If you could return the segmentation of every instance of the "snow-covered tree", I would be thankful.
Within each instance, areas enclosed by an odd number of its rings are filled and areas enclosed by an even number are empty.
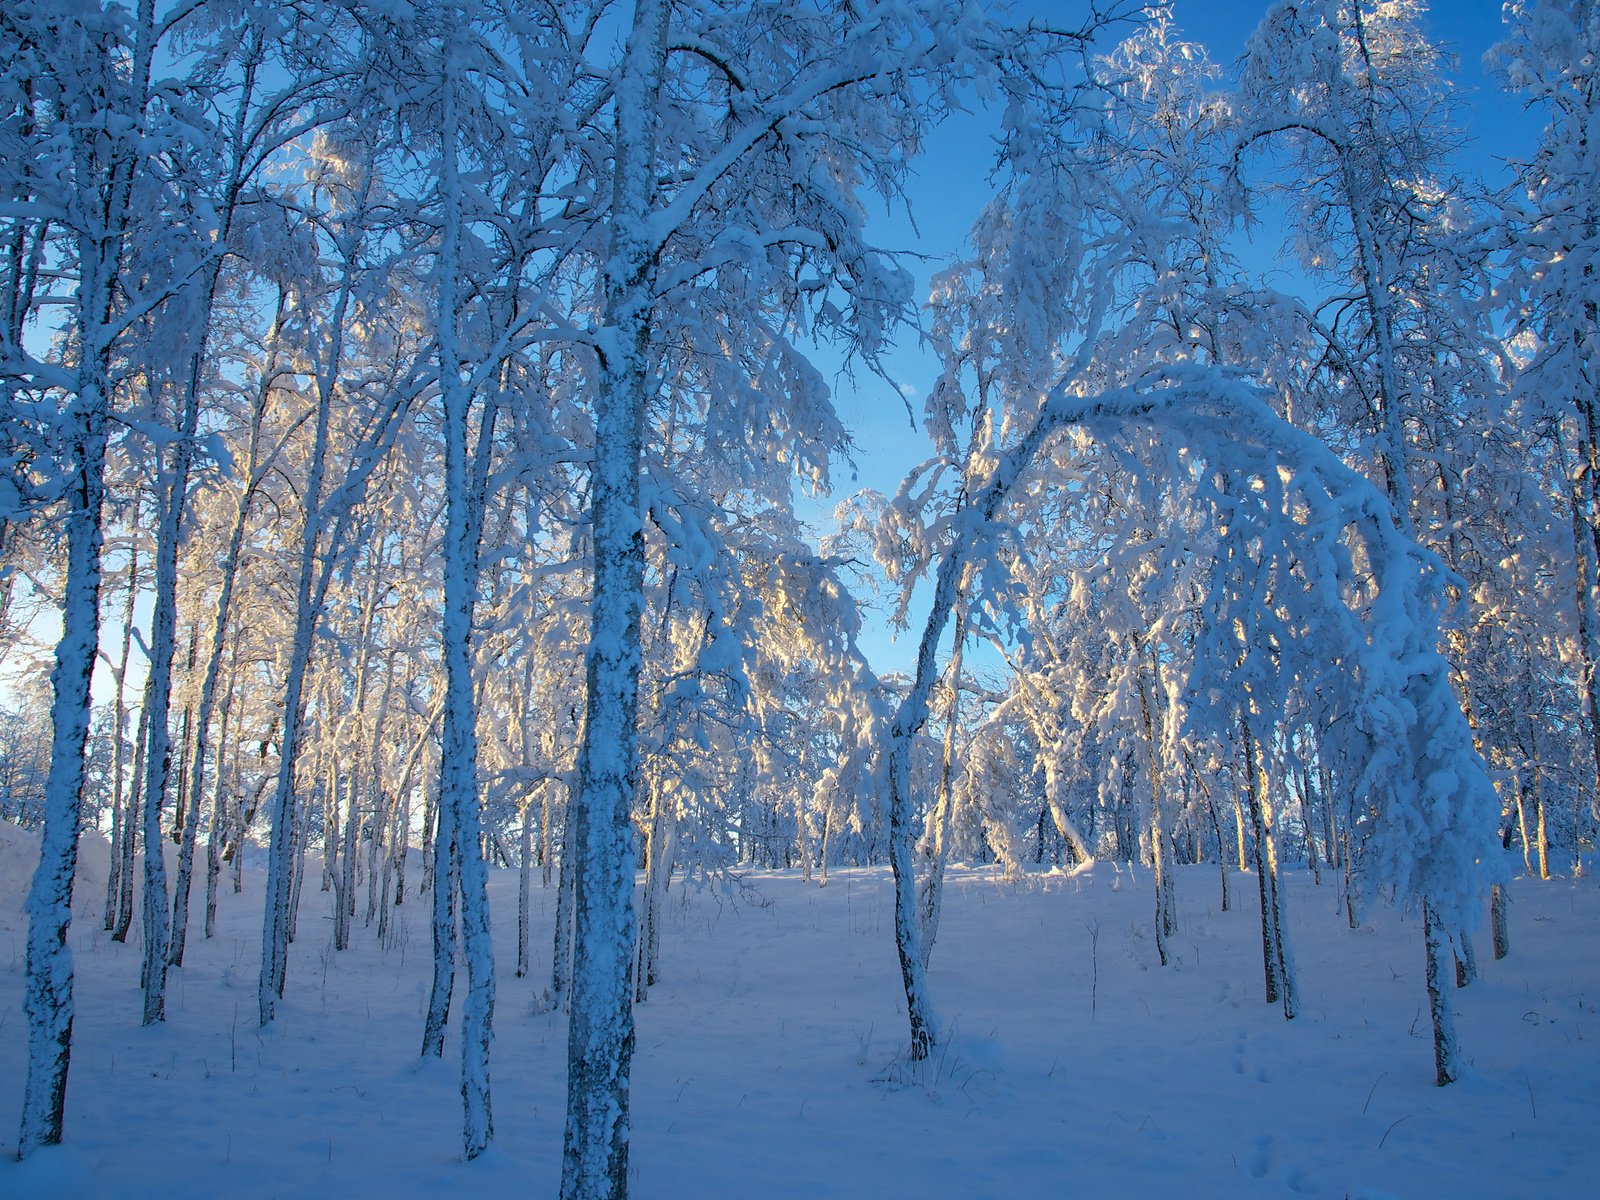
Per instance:
[[[30,6],[7,10],[6,39],[15,52],[4,104],[5,175],[6,317],[1,339],[8,435],[7,519],[57,506],[68,536],[52,709],[52,745],[45,832],[30,901],[29,982],[30,1067],[20,1142],[22,1153],[60,1139],[72,1024],[72,970],[67,938],[90,713],[89,684],[97,651],[108,421],[124,378],[154,387],[170,361],[150,337],[150,322],[185,286],[204,259],[209,214],[192,204],[185,172],[201,149],[178,90],[152,87],[152,62],[165,29],[148,3],[135,12],[85,5],[60,14]],[[42,360],[28,349],[44,303],[58,287],[70,297],[69,318],[56,328],[55,348]]]
[[[1600,10],[1591,2],[1557,3],[1528,0],[1505,7],[1509,38],[1492,51],[1507,84],[1525,96],[1545,121],[1533,158],[1519,167],[1518,193],[1507,199],[1505,213],[1510,241],[1505,289],[1515,332],[1531,342],[1518,346],[1517,382],[1523,427],[1543,432],[1565,486],[1559,502],[1569,511],[1577,651],[1595,781],[1590,796],[1600,796],[1600,555],[1600,414],[1597,409],[1596,347],[1600,329],[1600,281],[1595,257],[1600,244],[1600,213],[1594,190],[1600,167],[1593,125],[1600,99],[1595,56],[1600,47]]]

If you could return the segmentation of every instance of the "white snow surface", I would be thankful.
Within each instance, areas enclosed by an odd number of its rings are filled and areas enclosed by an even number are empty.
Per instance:
[[[1563,1197],[1595,1194],[1590,1146],[1600,1101],[1600,888],[1594,878],[1512,881],[1512,956],[1495,962],[1486,935],[1478,946],[1481,980],[1454,995],[1466,1072],[1455,1086],[1435,1088],[1419,920],[1382,910],[1357,932],[1346,928],[1332,871],[1319,889],[1303,869],[1284,873],[1304,1011],[1293,1023],[1262,1001],[1261,949],[1251,880],[1233,880],[1240,907],[1222,914],[1215,867],[1180,867],[1174,966],[1156,966],[1150,873],[1103,865],[1009,881],[990,869],[952,868],[929,982],[950,1038],[925,1065],[907,1063],[888,869],[834,870],[823,889],[793,873],[753,872],[741,886],[670,892],[660,983],[639,1010],[633,1085],[632,1194],[638,1197],[945,1197],[1088,1196]],[[265,1032],[254,1021],[263,873],[247,869],[243,897],[223,888],[217,937],[202,939],[199,887],[186,966],[173,972],[164,1026],[140,1027],[138,930],[120,947],[98,928],[107,850],[92,834],[84,843],[73,923],[78,1003],[64,1145],[14,1162],[27,1047],[22,1005],[25,888],[38,849],[33,836],[0,826],[0,1196],[61,1198],[548,1196],[557,1193],[564,1112],[565,1018],[530,1002],[546,983],[555,892],[535,890],[534,975],[515,980],[516,872],[490,873],[500,985],[492,1072],[496,1143],[482,1160],[460,1162],[459,990],[444,1062],[417,1060],[430,965],[426,903],[408,895],[391,948],[357,920],[351,950],[336,953],[319,864],[311,861],[281,1017]]]

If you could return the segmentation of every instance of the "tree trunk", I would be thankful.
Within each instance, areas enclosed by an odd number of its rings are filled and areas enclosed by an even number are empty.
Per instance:
[[[143,825],[145,838],[143,916],[144,955],[141,979],[144,994],[143,1023],[148,1024],[163,1020],[171,926],[159,823],[173,766],[169,724],[172,698],[172,661],[176,647],[178,554],[183,535],[189,476],[198,421],[200,376],[206,333],[204,324],[191,334],[197,343],[192,353],[189,383],[181,397],[176,441],[171,452],[171,464],[162,471],[157,488],[159,520],[154,561],[155,598],[151,622],[150,661],[146,699],[149,709]],[[187,860],[192,866],[193,838],[186,831]],[[184,796],[179,796],[174,818],[184,819]],[[197,817],[198,798],[192,797]]]
[[[116,927],[111,935],[114,942],[125,943],[132,923],[134,891],[134,861],[139,839],[139,824],[135,816],[141,809],[143,789],[143,769],[146,739],[147,711],[141,701],[140,715],[136,725],[133,761],[126,808],[124,816],[124,836],[121,848],[121,867],[119,873],[119,891]]]
[[[440,755],[439,811],[450,814],[468,984],[462,1015],[461,1093],[463,1100],[463,1150],[469,1161],[483,1153],[493,1136],[489,1065],[492,1044],[495,979],[477,784],[476,699],[472,674],[471,631],[478,577],[479,541],[495,409],[489,402],[481,415],[475,460],[469,469],[469,411],[472,398],[464,384],[456,334],[460,195],[457,154],[455,49],[448,41],[444,53],[442,188],[445,214],[441,236],[437,330],[444,415],[446,460],[446,512],[444,602],[441,638],[446,680]]]
[[[1237,856],[1237,869],[1242,874],[1249,870],[1249,861],[1247,855],[1247,842],[1245,830],[1245,820],[1240,793],[1236,787],[1234,791],[1234,812],[1235,822],[1234,826]]]
[[[132,835],[130,798],[124,793],[132,788],[127,778],[125,734],[126,719],[126,680],[134,622],[134,609],[138,588],[138,549],[136,539],[130,539],[127,597],[124,613],[119,663],[114,675],[113,755],[112,770],[112,826],[103,929],[112,933],[118,926],[124,869],[124,839]]]
[[[1516,770],[1514,777],[1515,788],[1514,795],[1518,836],[1524,861],[1525,874],[1532,876],[1531,845],[1525,802],[1529,787],[1526,769]]]
[[[1455,981],[1457,988],[1465,988],[1475,981],[1478,974],[1474,948],[1468,933],[1463,929],[1456,932]]]
[[[1448,947],[1446,936],[1433,917],[1431,906],[1425,903],[1423,913],[1426,981],[1434,1039],[1434,1051],[1437,1085],[1442,1088],[1458,1078],[1457,1043],[1449,992],[1443,982],[1444,957]]]
[[[539,861],[541,872],[541,887],[547,889],[551,885],[554,866],[557,857],[552,848],[553,828],[553,808],[552,799],[553,785],[547,780],[541,789],[540,812],[540,838]]]
[[[1146,773],[1151,795],[1150,836],[1155,892],[1155,937],[1159,960],[1162,966],[1168,965],[1167,939],[1176,931],[1172,884],[1167,861],[1168,837],[1164,809],[1164,790],[1159,758],[1154,717],[1152,713],[1143,650],[1138,649],[1137,686],[1147,759]]]
[[[631,1065],[635,1036],[628,976],[634,948],[634,860],[631,819],[637,775],[636,719],[644,556],[639,477],[647,392],[649,344],[657,253],[647,224],[670,10],[669,0],[638,0],[615,87],[616,132],[615,167],[604,289],[604,327],[600,332],[600,382],[595,411],[595,461],[591,481],[594,582],[587,670],[586,719],[578,766],[578,793],[568,815],[574,829],[574,943],[568,1053],[568,1091],[561,1200],[619,1200],[627,1194]]]
[[[948,831],[953,803],[952,777],[956,734],[960,713],[960,682],[967,616],[965,605],[958,599],[954,622],[954,638],[947,674],[950,697],[941,755],[938,789],[933,808],[928,816],[924,836],[923,857],[927,860],[925,873],[919,883],[919,904],[918,909],[919,947],[924,970],[928,966],[939,926],[947,852]]]
[[[638,941],[638,962],[635,972],[635,1002],[646,1000],[648,989],[658,980],[661,925],[664,912],[664,903],[676,841],[676,802],[669,797],[667,786],[658,781],[652,785],[652,804],[646,852],[642,921]]]
[[[563,835],[557,883],[557,904],[553,935],[550,991],[556,1003],[564,1009],[569,1004],[572,974],[573,932],[573,897],[576,870],[573,821],[569,802],[567,819],[563,825]]]
[[[338,868],[334,874],[334,948],[339,952],[348,948],[356,888],[355,876],[361,815],[358,803],[359,779],[349,779],[344,785],[345,799],[340,808],[342,815],[342,840]],[[330,799],[338,794],[339,781],[330,770]]]
[[[1509,953],[1509,938],[1506,889],[1501,883],[1492,884],[1491,899],[1491,922],[1494,956],[1496,960],[1504,959]]]
[[[290,814],[289,848],[290,847],[288,908],[284,915],[285,959],[287,955],[287,946],[296,939],[297,922],[305,869],[305,857],[310,837],[310,805],[295,803]]]
[[[1214,799],[1209,790],[1202,784],[1203,791],[1218,850],[1218,862],[1221,886],[1221,911],[1226,912],[1231,911],[1231,895],[1228,871],[1228,857]]]
[[[102,208],[103,218],[76,235],[79,273],[74,312],[79,358],[75,394],[59,425],[68,465],[65,505],[66,560],[59,637],[52,674],[51,747],[39,860],[29,889],[24,1006],[28,1029],[28,1064],[18,1143],[18,1157],[61,1141],[74,1012],[72,955],[68,940],[92,701],[90,685],[98,647],[107,423],[111,401],[112,329],[131,184],[138,158],[125,135],[115,135],[111,100],[122,89],[109,53],[90,51],[93,58],[81,65],[98,111],[77,119],[70,141],[72,181],[88,204]],[[153,3],[141,0],[132,64],[130,113],[142,120],[152,52]],[[82,26],[65,16],[63,41],[70,44]]]
[[[1246,790],[1254,837],[1254,858],[1260,896],[1267,1003],[1275,1003],[1281,998],[1286,1019],[1293,1019],[1298,1011],[1298,990],[1292,967],[1292,958],[1285,943],[1283,907],[1278,885],[1275,839],[1268,789],[1270,783],[1263,758],[1264,750],[1253,736],[1248,720],[1241,717],[1241,749],[1245,760]]]
[[[532,843],[532,804],[530,799],[521,808],[521,835],[518,880],[518,921],[516,978],[525,978],[530,972],[531,871],[533,850]]]
[[[211,813],[207,844],[205,916],[204,921],[204,938],[209,939],[214,936],[220,874],[223,864],[223,848],[229,835],[227,831],[233,809],[226,784],[233,703],[237,682],[236,675],[231,675],[222,703],[210,809]],[[236,627],[232,640],[232,661],[237,662],[239,633]],[[234,760],[238,757],[235,747]]]
[[[1348,829],[1342,835],[1343,848],[1341,853],[1343,878],[1344,900],[1348,929],[1356,930],[1359,924],[1355,905],[1351,859]]]
[[[445,1027],[453,988],[456,950],[456,926],[455,903],[458,887],[456,880],[459,834],[455,826],[455,814],[442,804],[436,807],[438,824],[434,836],[435,875],[430,893],[432,918],[433,974],[421,1050],[421,1056],[431,1055],[442,1058]]]
[[[1536,772],[1533,787],[1535,805],[1536,827],[1536,841],[1539,875],[1541,880],[1549,880],[1551,876],[1549,866],[1549,847],[1546,812],[1541,786]]]
[[[69,412],[73,468],[66,515],[67,564],[62,609],[62,633],[56,647],[51,714],[52,742],[40,856],[29,890],[24,1007],[27,1019],[29,1056],[18,1146],[19,1157],[61,1141],[74,1014],[72,953],[67,943],[81,814],[85,756],[91,709],[90,684],[98,642],[107,401],[104,384],[109,372],[109,347],[92,338],[84,348],[85,362],[76,403]],[[100,251],[86,238],[86,250]]]

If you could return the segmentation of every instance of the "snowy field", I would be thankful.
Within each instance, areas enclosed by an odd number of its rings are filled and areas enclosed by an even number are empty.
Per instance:
[[[1454,996],[1467,1071],[1455,1087],[1434,1088],[1419,925],[1384,912],[1357,933],[1346,928],[1331,875],[1319,889],[1304,871],[1289,872],[1290,919],[1306,1011],[1291,1024],[1263,1000],[1253,880],[1235,877],[1235,911],[1222,914],[1215,868],[1181,870],[1175,965],[1156,966],[1149,874],[1107,865],[1009,883],[986,869],[953,873],[930,980],[950,1037],[929,1063],[907,1064],[887,870],[836,870],[823,890],[789,873],[751,873],[737,889],[673,891],[659,985],[638,1012],[632,1193],[637,1197],[1579,1197],[1596,1195],[1594,1137],[1600,1114],[1600,895],[1594,877],[1512,885],[1512,957],[1497,963],[1480,937],[1481,981]],[[265,1033],[254,1022],[262,876],[247,871],[243,897],[224,892],[217,937],[201,941],[199,888],[187,965],[173,977],[164,1027],[139,1027],[137,934],[120,947],[99,929],[105,843],[86,840],[74,927],[79,1002],[64,1146],[13,1162],[25,1064],[22,902],[35,851],[32,837],[0,824],[0,1195],[9,1198],[555,1196],[564,1105],[565,1020],[533,1002],[546,981],[554,894],[535,891],[534,976],[514,979],[516,874],[491,876],[500,967],[494,1062],[495,1149],[472,1165],[459,1162],[460,1101],[454,1043],[444,1064],[416,1059],[430,968],[426,910],[409,896],[392,947],[358,924],[349,952],[333,952],[328,903],[311,865],[282,1018]]]

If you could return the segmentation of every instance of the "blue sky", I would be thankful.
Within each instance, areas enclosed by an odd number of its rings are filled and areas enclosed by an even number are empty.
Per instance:
[[[921,262],[907,261],[917,276],[917,296],[926,296],[928,279],[958,252],[968,228],[992,193],[988,178],[992,118],[978,111],[952,119],[931,138],[909,187],[912,221],[899,211],[877,216],[872,230],[881,244],[927,256]],[[1468,141],[1459,154],[1459,171],[1496,187],[1510,179],[1504,160],[1527,155],[1538,132],[1539,118],[1526,112],[1520,99],[1503,93],[1482,65],[1485,53],[1504,36],[1500,0],[1440,0],[1429,15],[1430,34],[1458,61],[1454,78]],[[808,515],[822,516],[833,503],[864,487],[892,493],[904,473],[927,456],[928,446],[920,430],[912,427],[905,403],[887,383],[861,371],[836,381],[838,407],[855,438],[854,471],[842,465],[834,469],[834,496],[822,506],[806,506]],[[1204,44],[1215,62],[1233,63],[1268,5],[1264,1],[1175,0],[1173,17],[1186,38]],[[936,378],[937,365],[909,331],[886,360],[891,377],[909,395],[911,410],[920,416],[922,399]],[[869,611],[862,646],[877,671],[910,671],[920,630],[916,613],[910,630],[893,638],[884,623]],[[1015,9],[1022,14],[1071,23],[1085,6],[1073,0],[1020,0]],[[1262,228],[1255,233],[1265,255],[1276,253],[1276,231]]]

